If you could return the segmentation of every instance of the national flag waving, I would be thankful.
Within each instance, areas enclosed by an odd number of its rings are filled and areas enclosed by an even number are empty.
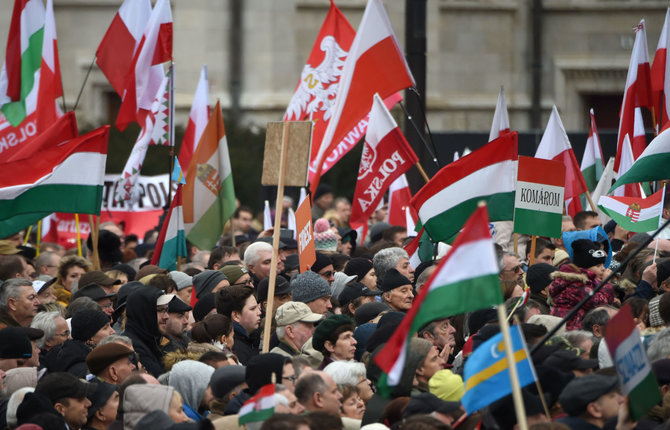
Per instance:
[[[322,162],[354,126],[371,111],[373,96],[376,92],[383,99],[392,95],[398,91],[414,85],[414,80],[400,48],[381,0],[368,0],[359,28],[343,67],[331,117],[322,140],[316,143],[318,147],[316,162],[317,170],[310,184],[312,195],[316,191],[322,172]]]
[[[116,15],[115,15],[96,52],[96,62],[118,95],[123,97],[127,74],[131,68],[134,54],[141,40],[152,10],[151,5],[151,0],[124,0]]]
[[[412,149],[379,96],[375,94],[360,164],[352,205],[350,220],[350,225],[355,229],[366,223],[375,210],[378,204],[393,181],[394,181],[419,161]]]
[[[13,173],[5,176],[0,191],[0,236],[6,237],[35,222],[53,212],[100,214],[103,189],[109,127],[105,126],[83,135],[57,145],[46,145],[40,153],[39,157],[30,157],[2,164],[2,170]]]
[[[471,414],[512,393],[506,353],[503,342],[503,334],[499,333],[480,345],[470,356],[464,365],[464,391],[461,401],[467,413]],[[513,356],[519,380],[519,386],[523,387],[536,381],[537,379],[529,354],[526,347],[520,325],[512,325],[509,329],[513,352]]]
[[[412,196],[407,179],[405,174],[402,174],[390,184],[389,188],[388,209],[388,224],[399,226],[407,225],[408,220],[406,215],[407,209],[410,209],[410,216],[414,225],[417,219],[413,209],[410,205],[410,201]],[[415,231],[412,235],[416,235]]]
[[[656,230],[658,228],[663,209],[663,200],[664,190],[662,189],[646,198],[636,197],[618,197],[602,196],[598,202],[598,206],[620,226],[628,231],[645,233]]]
[[[618,176],[624,175],[634,164],[635,161],[632,148],[628,137],[626,134],[622,146],[621,159]],[[637,197],[641,197],[642,195],[639,184],[626,184],[613,190],[612,195],[617,196]]]
[[[404,249],[409,255],[409,263],[411,267],[415,269],[423,262],[432,260],[434,251],[434,246],[428,235],[423,228],[421,230],[412,241],[405,246]]]
[[[180,164],[188,168],[191,159],[209,119],[210,115],[209,98],[209,86],[207,74],[207,67],[205,64],[202,69],[191,109],[187,126],[185,131],[180,150],[179,155]]]
[[[172,200],[167,216],[165,217],[161,231],[156,242],[155,251],[151,260],[151,264],[157,265],[161,268],[171,270],[177,270],[177,263],[178,257],[184,257],[188,256],[184,226],[182,199],[182,185],[178,185],[177,190]]]
[[[663,180],[664,179],[670,179],[670,170],[668,166],[670,162],[670,130],[665,130],[655,137],[629,170],[618,178],[610,190],[610,192],[615,189],[624,184],[639,182]]]
[[[238,424],[241,425],[252,422],[265,421],[273,415],[275,406],[275,401],[274,397],[275,391],[275,384],[269,384],[262,387],[257,393],[243,404],[239,411],[239,415]]]
[[[236,208],[234,185],[220,103],[219,101],[204,131],[187,171],[186,182],[183,191],[184,220],[186,229],[187,239],[201,249],[212,249],[223,231],[224,224],[232,215]]]
[[[489,215],[492,221],[513,220],[515,188],[517,175],[518,135],[515,131],[502,135],[497,139],[472,152],[467,156],[442,168],[411,200],[411,204],[418,213],[420,223],[426,230],[433,241],[442,241],[451,242],[481,200],[487,201]]]
[[[510,126],[505,94],[503,85],[501,88],[498,98],[488,141],[490,142],[496,139],[502,134],[510,131]]]
[[[172,17],[169,0],[158,0],[153,9],[139,45],[134,53],[131,65],[125,78],[121,107],[115,124],[119,130],[123,131],[129,123],[136,122],[143,124],[143,120],[150,110],[156,93],[160,86],[164,75],[162,63],[172,60]]]
[[[670,107],[670,64],[667,60],[667,50],[670,45],[670,7],[666,11],[665,19],[659,39],[651,68],[651,77],[652,97],[655,113],[658,119],[658,123],[657,132],[663,129],[668,120],[668,110]]]
[[[588,190],[594,190],[598,183],[604,169],[602,150],[596,125],[594,111],[590,108],[590,128],[580,168],[586,185]]]
[[[63,96],[62,83],[61,79],[55,22],[53,8],[53,0],[47,0],[46,5],[42,52],[42,59],[40,69],[40,77],[37,98],[38,113],[37,118],[37,128],[41,131],[46,130],[61,114],[57,104],[56,99]]]
[[[644,146],[637,144],[634,140],[636,121],[636,107],[652,107],[650,69],[645,25],[645,21],[641,20],[635,30],[636,33],[621,108],[617,142],[617,152],[614,167],[615,172],[620,173],[619,168],[621,161],[621,155],[625,136],[628,135],[632,145],[633,153],[636,159],[644,151]]]
[[[567,203],[571,198],[572,202],[568,208],[568,213],[572,216],[582,210],[579,195],[587,191],[586,185],[571,145],[555,105],[554,105],[544,133],[534,156],[538,158],[560,161],[565,165],[565,192],[564,197]]]
[[[431,321],[504,303],[498,276],[499,269],[489,228],[489,220],[486,207],[482,206],[475,209],[455,241],[453,247],[441,261],[419,293],[407,314],[385,346],[374,358],[375,363],[387,374],[386,383],[389,387],[398,385],[402,373],[410,340],[417,331]]]

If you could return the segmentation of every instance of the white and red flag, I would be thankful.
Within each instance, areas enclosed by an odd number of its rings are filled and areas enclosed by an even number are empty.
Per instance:
[[[169,0],[158,0],[153,9],[139,45],[133,57],[131,66],[127,73],[123,90],[121,107],[115,124],[119,130],[123,131],[128,124],[132,122],[144,123],[144,119],[150,110],[156,93],[160,86],[164,76],[163,63],[172,60],[172,17]]]
[[[636,159],[633,152],[628,135],[625,135],[622,147],[621,159],[619,169],[617,175],[617,179],[629,171]],[[639,183],[631,183],[620,186],[613,190],[612,196],[624,197],[643,197]]]
[[[670,64],[667,60],[667,50],[670,43],[670,8],[667,8],[664,24],[659,39],[651,68],[651,77],[652,101],[657,119],[658,123],[657,128],[657,132],[664,128],[669,119],[668,110],[670,107],[670,100],[666,94],[670,96]]]
[[[490,142],[496,139],[502,134],[510,131],[510,126],[504,87],[501,87],[495,110],[489,137],[489,142]]]
[[[573,216],[582,209],[579,195],[587,191],[585,182],[571,145],[557,110],[556,106],[553,106],[552,112],[539,145],[536,151],[535,158],[537,158],[560,161],[564,164],[566,170],[565,177],[565,192],[564,197],[566,202],[568,215]]]
[[[636,34],[631,57],[621,109],[617,141],[617,150],[614,167],[615,172],[619,172],[624,138],[627,134],[631,143],[633,153],[636,159],[644,150],[646,146],[643,141],[634,139],[636,126],[644,128],[642,124],[635,124],[642,119],[636,115],[636,108],[652,106],[651,91],[651,81],[649,60],[645,25],[645,21],[641,20],[635,30]]]
[[[393,95],[398,91],[416,85],[396,38],[392,27],[381,0],[368,0],[359,28],[343,67],[331,118],[320,142],[317,141],[318,149],[316,160],[317,169],[310,184],[310,188],[313,195],[317,187],[322,173],[322,163],[326,156],[332,152],[352,128],[363,119],[371,110],[373,96],[376,92],[383,99]]]
[[[124,0],[116,15],[115,15],[96,52],[96,62],[118,95],[123,96],[125,86],[126,76],[131,67],[134,53],[139,45],[151,13],[151,0]]]
[[[407,221],[406,216],[406,210],[408,207],[414,224],[418,218],[414,210],[410,205],[410,201],[412,196],[407,179],[405,174],[401,174],[396,180],[392,182],[389,188],[388,211],[388,223],[392,225],[399,226],[406,225]]]
[[[378,94],[375,94],[370,116],[370,120],[361,157],[361,161],[353,199],[350,220],[350,225],[355,229],[367,224],[369,217],[373,214],[384,194],[393,181],[419,161]]]
[[[187,126],[183,138],[178,158],[181,166],[188,167],[195,150],[210,117],[209,96],[209,86],[207,72],[207,66],[204,65],[201,72],[194,99],[191,109]]]
[[[57,44],[57,39],[53,7],[53,0],[47,0],[46,5],[42,51],[42,58],[40,70],[40,78],[37,99],[38,110],[37,121],[37,126],[39,130],[46,130],[56,119],[62,115],[55,100],[63,95],[62,85]]]

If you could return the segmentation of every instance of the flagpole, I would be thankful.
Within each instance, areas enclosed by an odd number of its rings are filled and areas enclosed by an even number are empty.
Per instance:
[[[415,165],[419,171],[419,172],[426,183],[427,183],[429,182],[429,178],[425,171],[421,165],[417,160],[417,164],[416,162]]]
[[[589,191],[588,188],[585,192],[586,194],[587,200],[592,209],[592,211],[597,211],[597,210],[596,206],[595,206]]]
[[[99,222],[99,215],[96,221],[93,216],[94,215],[89,214],[89,221],[91,238],[92,246],[92,261],[94,270],[100,270],[101,265],[100,264],[98,249],[98,244]],[[78,221],[77,224],[78,227]]]
[[[430,141],[435,154],[437,151],[433,139],[431,130],[427,120],[425,109],[425,102],[422,97],[417,87],[411,87],[407,89],[410,92],[414,93],[417,98],[421,101],[418,105],[424,118],[424,122]],[[438,163],[438,167],[440,167],[439,165]]]
[[[169,181],[167,207],[169,208],[171,204],[173,183],[172,174],[174,167],[174,150],[175,144],[174,139],[175,135],[174,130],[174,117],[175,113],[174,98],[174,61],[171,60],[169,72],[170,77],[169,78],[170,83],[169,88],[169,143],[170,147],[169,158],[169,170],[168,175]]]
[[[75,212],[75,227],[76,231],[77,247],[77,255],[81,257],[82,255],[81,238],[79,222],[79,214]]]
[[[506,356],[507,363],[509,371],[509,376],[512,388],[512,393],[517,420],[517,423],[520,430],[528,430],[528,425],[526,419],[526,414],[520,387],[519,382],[516,362],[509,332],[509,324],[506,317],[506,312],[504,306],[501,304],[497,306],[497,311],[500,328],[502,333]]]
[[[661,205],[661,216],[659,216],[659,228],[662,221],[662,216],[664,204],[665,192],[665,184],[663,184],[662,194]],[[657,256],[657,253],[659,241],[659,239],[656,239],[655,249],[654,251],[653,262],[654,264]]]
[[[40,219],[37,223],[37,228],[36,247],[36,256],[39,256],[40,252],[41,242],[41,234],[42,220]]]
[[[401,100],[398,103],[401,107],[407,119],[412,125],[415,131],[419,137],[421,141],[426,148],[433,161],[439,169],[441,167],[438,161],[434,151],[432,150],[423,136],[420,130],[413,120],[413,118],[404,105]]]
[[[97,58],[97,54],[96,56],[95,54],[90,64],[79,92],[74,105],[71,111],[75,111],[78,105],[85,86]],[[63,104],[65,104],[64,95],[63,96]],[[61,78],[62,80],[62,76],[61,74]]]
[[[29,241],[29,237],[32,230],[32,223],[28,228],[24,238],[23,245],[24,246],[26,246],[27,245]]]
[[[536,242],[537,236],[532,234],[531,239],[530,255],[529,260],[529,266],[533,265],[535,261]]]

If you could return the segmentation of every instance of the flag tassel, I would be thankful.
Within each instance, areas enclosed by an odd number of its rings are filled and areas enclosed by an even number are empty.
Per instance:
[[[509,332],[509,324],[507,320],[504,306],[502,304],[497,306],[498,319],[503,337],[503,340],[509,372],[509,375],[512,388],[512,393],[518,426],[520,430],[528,430],[528,425],[526,419],[526,415],[519,383],[518,376],[511,339]]]

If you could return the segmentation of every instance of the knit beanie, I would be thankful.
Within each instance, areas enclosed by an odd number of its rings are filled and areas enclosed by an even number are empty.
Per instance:
[[[372,259],[356,257],[358,258],[353,258],[348,261],[344,269],[344,273],[348,275],[354,275],[358,276],[358,281],[361,281],[373,267]]]
[[[84,309],[74,314],[71,320],[71,334],[73,339],[78,341],[85,342],[95,335],[97,332],[110,322],[110,317],[101,311],[94,309]]]
[[[308,303],[313,301],[319,298],[332,295],[330,286],[326,280],[316,273],[311,271],[307,271],[296,276],[290,283],[292,296],[293,301]]]
[[[227,280],[227,277],[222,273],[216,270],[206,270],[198,274],[193,277],[193,285],[196,291],[196,297],[199,298],[206,293],[211,293],[214,288],[218,285],[218,283],[224,280]]]
[[[317,273],[322,269],[327,266],[333,264],[332,261],[329,256],[320,252],[316,252],[316,259],[312,266],[310,270]]]
[[[245,267],[241,267],[237,265],[230,265],[222,267],[218,270],[225,275],[229,281],[231,285],[235,284],[240,278],[249,272]]]
[[[332,333],[341,326],[348,326],[353,332],[354,328],[354,322],[346,315],[337,314],[329,317],[319,323],[314,333],[312,340],[312,347],[318,351],[323,351],[324,347],[325,341],[328,340]]]
[[[324,218],[318,218],[314,224],[314,236],[315,250],[320,251],[335,252],[337,249],[338,236],[330,229],[329,221]]]
[[[587,268],[599,265],[600,264],[604,264],[607,258],[607,253],[601,249],[597,244],[587,239],[580,239],[573,241],[571,245],[573,250],[573,260],[574,264],[581,268]]]
[[[379,284],[379,289],[384,292],[387,292],[399,287],[406,285],[411,285],[411,281],[406,277],[400,273],[397,269],[391,267],[386,273],[380,285]]]
[[[464,385],[462,377],[460,375],[454,374],[450,369],[444,369],[435,373],[429,380],[429,391],[444,401],[460,401],[464,391]]]
[[[168,276],[176,283],[178,291],[188,287],[193,286],[193,278],[185,273],[180,271],[171,271]]]
[[[551,282],[550,274],[559,269],[547,263],[538,263],[529,267],[526,274],[526,282],[530,288],[532,294],[538,294],[548,286]]]

